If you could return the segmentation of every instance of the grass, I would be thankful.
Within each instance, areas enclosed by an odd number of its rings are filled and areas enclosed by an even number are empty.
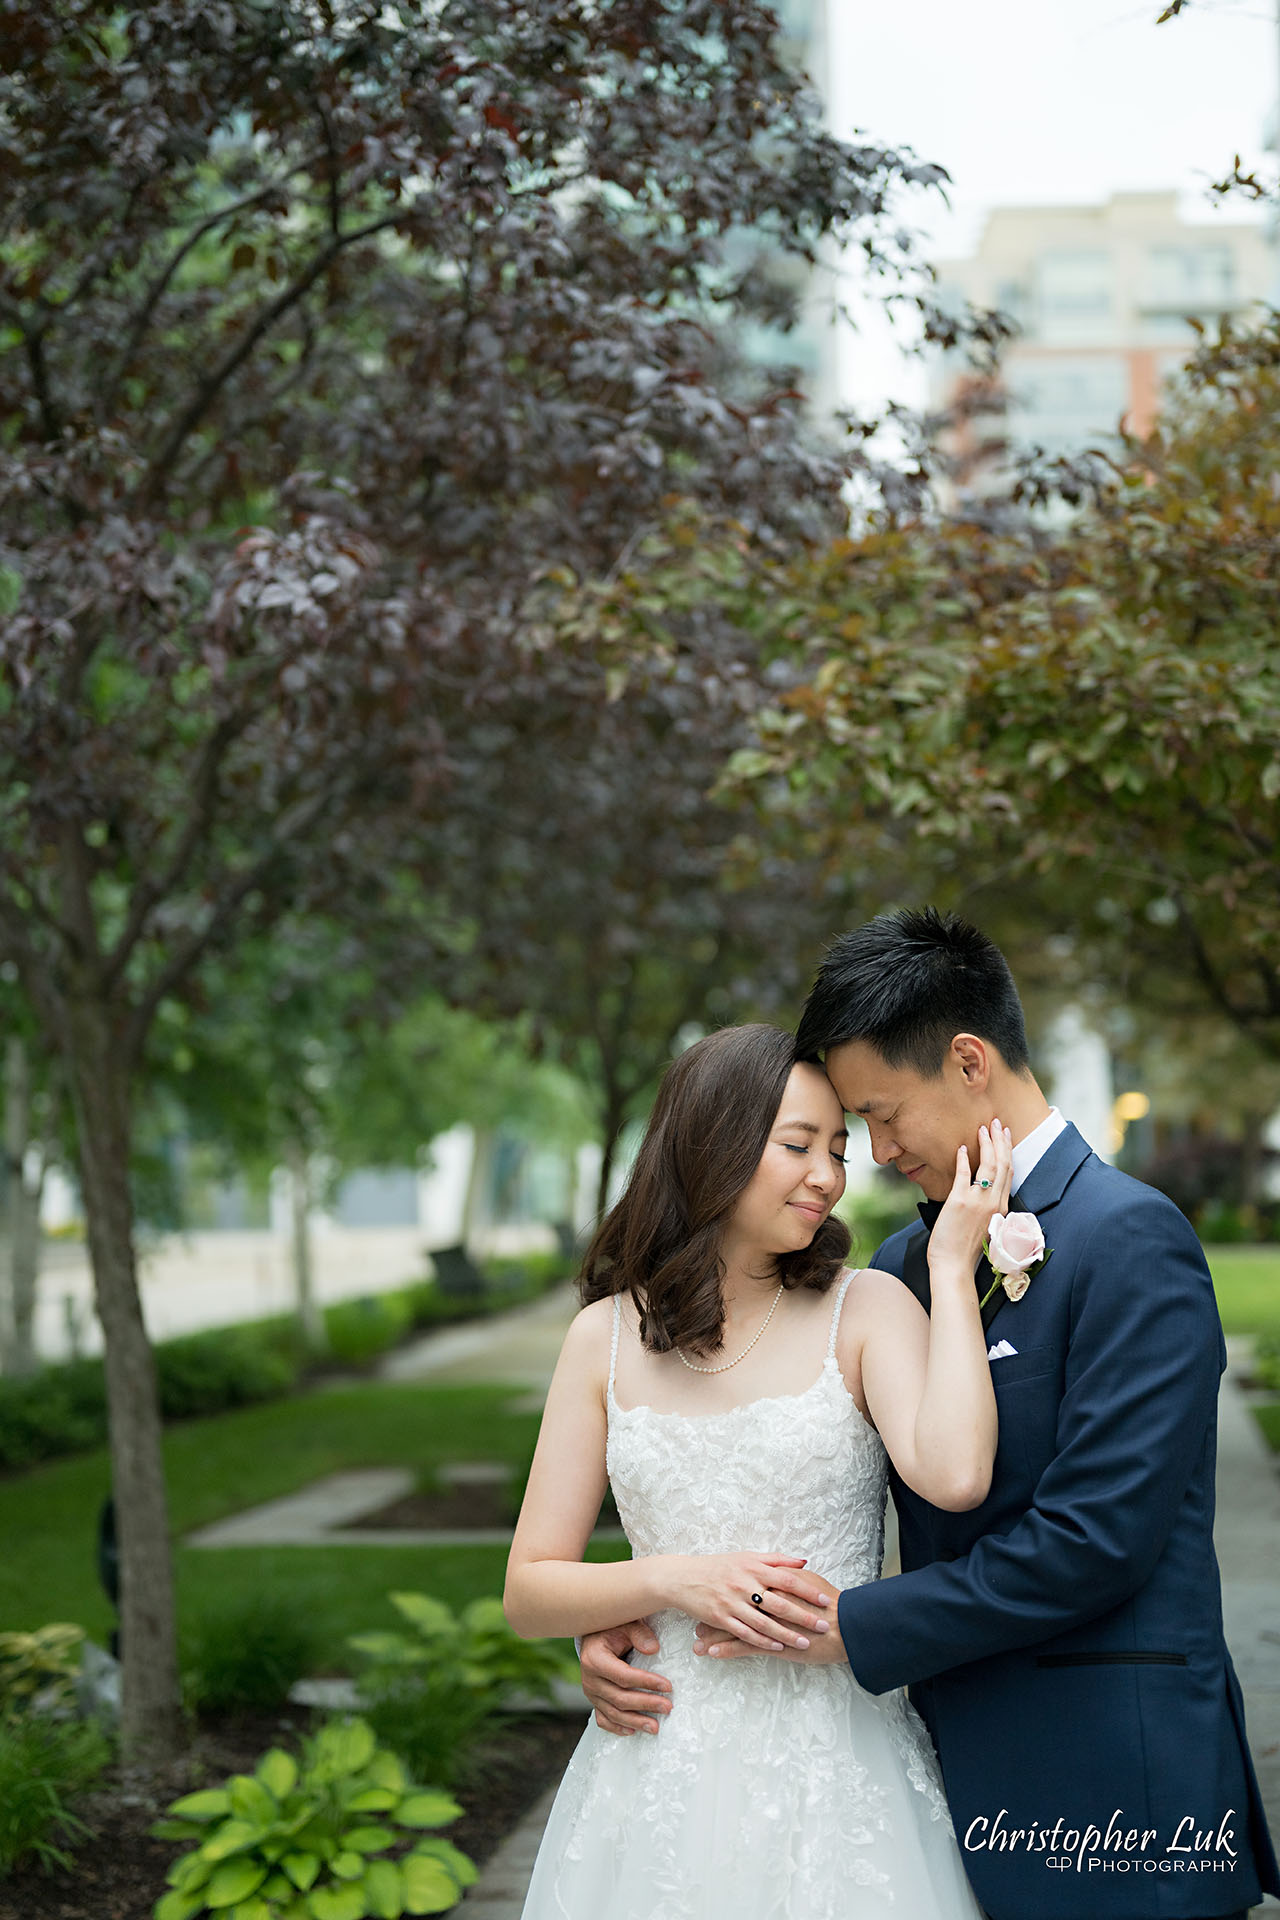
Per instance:
[[[423,1478],[450,1459],[500,1459],[523,1471],[536,1441],[538,1414],[510,1412],[511,1403],[528,1389],[501,1385],[431,1387],[369,1383],[306,1394],[172,1427],[164,1438],[170,1509],[175,1536],[344,1468],[404,1465]],[[345,1635],[386,1621],[386,1593],[394,1587],[430,1591],[453,1604],[501,1591],[506,1555],[503,1547],[350,1547],[177,1549],[179,1621],[222,1606],[247,1590],[282,1594],[315,1618],[328,1668],[345,1666]],[[96,1517],[110,1485],[107,1454],[100,1450],[0,1480],[0,1628],[31,1628],[55,1619],[75,1620],[102,1641],[115,1621],[98,1583],[95,1564]]]
[[[1211,1246],[1206,1249],[1225,1332],[1231,1335],[1280,1333],[1280,1245],[1266,1246]]]

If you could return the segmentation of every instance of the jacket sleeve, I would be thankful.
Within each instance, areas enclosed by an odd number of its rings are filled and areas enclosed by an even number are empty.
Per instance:
[[[871,1693],[915,1683],[973,1660],[1036,1643],[1112,1609],[1144,1585],[1159,1558],[1194,1470],[1213,1431],[1222,1343],[1212,1285],[1197,1239],[1181,1215],[1155,1193],[1098,1222],[1075,1268],[1064,1395],[1059,1410],[1056,1452],[1037,1485],[1032,1504],[1007,1533],[984,1535],[965,1556],[845,1591],[839,1598],[839,1624],[854,1676]]]

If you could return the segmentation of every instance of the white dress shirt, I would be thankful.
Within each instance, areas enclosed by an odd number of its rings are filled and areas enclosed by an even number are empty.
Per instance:
[[[1059,1110],[1054,1106],[1045,1118],[1022,1140],[1012,1147],[1012,1192],[1017,1193],[1052,1144],[1066,1128],[1067,1122]]]

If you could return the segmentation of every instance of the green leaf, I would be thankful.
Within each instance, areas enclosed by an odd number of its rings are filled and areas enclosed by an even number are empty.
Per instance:
[[[473,1860],[447,1839],[432,1838],[418,1842],[412,1850],[414,1856],[435,1858],[444,1864],[462,1887],[469,1887],[478,1881],[479,1869]]]
[[[242,1775],[234,1778],[228,1783],[233,1813],[240,1819],[261,1828],[269,1827],[277,1818],[279,1811],[278,1801],[257,1778]]]
[[[169,1815],[196,1822],[208,1822],[224,1816],[230,1811],[230,1796],[225,1788],[202,1790],[186,1796],[172,1803],[168,1810]]]
[[[185,1893],[191,1893],[205,1885],[214,1870],[214,1863],[204,1856],[203,1850],[189,1854],[178,1860],[170,1869],[167,1877],[177,1889]]]
[[[298,1778],[298,1766],[293,1756],[283,1749],[275,1748],[264,1755],[255,1769],[256,1777],[277,1801],[281,1801],[293,1790]]]
[[[348,1811],[360,1813],[388,1811],[397,1805],[403,1791],[403,1783],[395,1789],[387,1787],[377,1787],[366,1789],[355,1795],[347,1802]]]
[[[427,1649],[414,1644],[403,1635],[387,1630],[375,1630],[348,1636],[348,1644],[371,1659],[384,1664],[420,1663],[427,1658]]]
[[[163,1819],[152,1824],[147,1830],[152,1837],[169,1840],[199,1840],[203,1834],[202,1826],[194,1822]]]
[[[337,1887],[327,1886],[313,1890],[308,1897],[308,1910],[314,1920],[363,1920],[367,1910],[363,1888],[351,1884]]]
[[[457,1881],[439,1861],[416,1854],[409,1854],[400,1863],[405,1912],[414,1915],[432,1914],[445,1911],[459,1903],[460,1891]],[[324,1916],[317,1916],[317,1920],[324,1920]]]
[[[237,1903],[234,1907],[226,1910],[225,1920],[273,1920],[272,1906],[264,1898],[254,1897],[249,1900]]]
[[[451,1609],[443,1602],[417,1592],[392,1592],[389,1598],[398,1611],[421,1632],[431,1637],[441,1637],[457,1633],[457,1623]]]
[[[264,1836],[264,1826],[241,1819],[234,1818],[226,1821],[205,1841],[201,1849],[205,1858],[212,1860],[221,1860],[257,1845]]]
[[[325,1727],[317,1737],[315,1744],[315,1763],[317,1769],[335,1777],[357,1773],[368,1765],[376,1750],[375,1736],[367,1723],[358,1719]]]
[[[206,1905],[202,1893],[185,1893],[172,1888],[155,1905],[153,1920],[190,1920]]]
[[[459,1817],[462,1810],[457,1801],[446,1793],[439,1791],[423,1791],[410,1794],[401,1801],[395,1816],[398,1824],[414,1828],[431,1828],[445,1825]]]
[[[266,1878],[268,1870],[263,1863],[241,1858],[224,1861],[220,1864],[204,1890],[204,1903],[212,1909],[227,1908],[245,1900],[258,1889]]]
[[[403,1885],[399,1866],[393,1861],[379,1860],[368,1863],[363,1882],[364,1894],[369,1913],[377,1920],[398,1920],[403,1912]]]
[[[277,1871],[271,1874],[259,1891],[262,1899],[277,1903],[292,1900],[294,1891],[293,1885],[283,1873]]]
[[[348,1849],[338,1853],[331,1862],[331,1870],[336,1877],[345,1881],[353,1881],[362,1877],[365,1865],[362,1855]]]
[[[343,1835],[346,1847],[362,1854],[377,1853],[393,1845],[397,1837],[391,1828],[381,1825],[370,1825],[351,1829]]]
[[[404,1767],[395,1754],[386,1749],[379,1749],[374,1755],[366,1770],[369,1777],[376,1787],[394,1791],[397,1795],[405,1792],[408,1782]]]
[[[308,1891],[313,1885],[320,1871],[321,1862],[317,1855],[310,1853],[294,1852],[285,1855],[280,1863],[294,1886],[303,1892]]]

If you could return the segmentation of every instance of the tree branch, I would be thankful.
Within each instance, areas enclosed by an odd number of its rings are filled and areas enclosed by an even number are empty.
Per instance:
[[[153,502],[172,471],[185,441],[207,412],[214,399],[272,326],[305,295],[324,271],[344,248],[398,225],[405,217],[401,210],[343,234],[319,252],[301,275],[268,304],[234,347],[201,383],[153,462],[143,489],[144,498]]]
[[[339,796],[330,790],[323,790],[300,803],[282,820],[268,848],[228,885],[199,928],[193,930],[178,945],[136,1003],[129,1017],[125,1052],[135,1066],[140,1061],[149,1029],[161,1002],[174,991],[226,929],[248,895],[258,887],[293,842],[307,833]]]
[[[170,858],[161,871],[136,885],[126,924],[106,960],[104,982],[108,992],[123,973],[153,909],[180,884],[199,845],[211,830],[218,803],[218,774],[227,752],[251,721],[253,711],[249,709],[222,721],[207,738],[191,784],[192,802]]]
[[[180,266],[202,239],[226,220],[259,205],[277,195],[288,182],[313,166],[318,155],[312,154],[287,171],[281,178],[217,210],[198,223],[171,256],[152,283],[136,313],[114,376],[107,389],[109,412],[125,372],[141,345],[159,303]]]

